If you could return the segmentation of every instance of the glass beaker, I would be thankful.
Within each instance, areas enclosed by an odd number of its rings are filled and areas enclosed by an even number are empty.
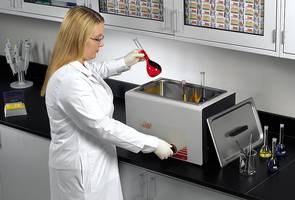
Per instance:
[[[252,149],[251,151],[242,151],[240,152],[239,163],[239,170],[240,174],[250,176],[255,174],[256,172],[256,161],[257,153],[256,151]]]

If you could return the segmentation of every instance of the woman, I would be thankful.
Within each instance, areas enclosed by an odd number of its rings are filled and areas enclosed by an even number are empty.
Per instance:
[[[61,25],[41,93],[42,97],[46,94],[46,105],[51,127],[51,141],[49,153],[49,164],[51,200],[91,200],[95,199],[108,200],[123,200],[120,182],[116,150],[116,146],[135,152],[141,151],[145,153],[153,152],[161,159],[165,159],[173,154],[168,143],[156,137],[144,134],[112,118],[113,110],[113,96],[111,90],[102,78],[119,74],[124,71],[129,70],[131,65],[143,60],[144,55],[140,54],[139,50],[135,50],[122,58],[108,62],[90,64],[88,61],[96,57],[96,54],[103,45],[104,31],[104,19],[100,14],[86,7],[79,6],[69,9]]]

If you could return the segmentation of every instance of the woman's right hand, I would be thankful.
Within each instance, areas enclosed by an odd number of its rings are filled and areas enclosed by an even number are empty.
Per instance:
[[[168,143],[161,139],[159,139],[159,143],[155,151],[154,152],[161,160],[166,159],[171,156],[173,155],[173,151],[171,149],[172,146]]]

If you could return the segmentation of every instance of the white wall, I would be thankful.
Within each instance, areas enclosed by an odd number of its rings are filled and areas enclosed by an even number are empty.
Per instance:
[[[295,82],[295,60],[282,59],[273,57],[254,54],[188,43],[139,35],[111,30],[105,30],[105,46],[98,55],[97,59],[102,60],[106,60],[125,55],[136,47],[131,40],[137,36],[152,59],[156,61],[162,66],[163,70],[161,77],[189,81],[187,82],[199,83],[199,74],[202,70],[206,72],[206,82],[209,86],[227,90],[234,90],[237,94],[237,102],[245,99],[249,97],[253,97],[258,109],[265,111],[288,116],[295,117],[295,94],[294,90]],[[44,64],[48,64],[49,56],[54,44],[55,38],[59,27],[59,23],[14,16],[8,15],[0,14],[0,54],[3,55],[4,41],[8,36],[11,40],[32,38],[34,43],[34,50],[32,56],[32,61],[38,62]],[[133,67],[132,70],[114,78],[115,79],[140,84],[153,80],[146,74],[144,62]]]

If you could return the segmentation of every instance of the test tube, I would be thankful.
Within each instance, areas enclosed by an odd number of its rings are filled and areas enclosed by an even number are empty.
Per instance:
[[[200,72],[200,76],[201,84],[200,82],[202,90],[202,95],[201,102],[205,102],[206,101],[206,97],[205,84],[205,72]]]

